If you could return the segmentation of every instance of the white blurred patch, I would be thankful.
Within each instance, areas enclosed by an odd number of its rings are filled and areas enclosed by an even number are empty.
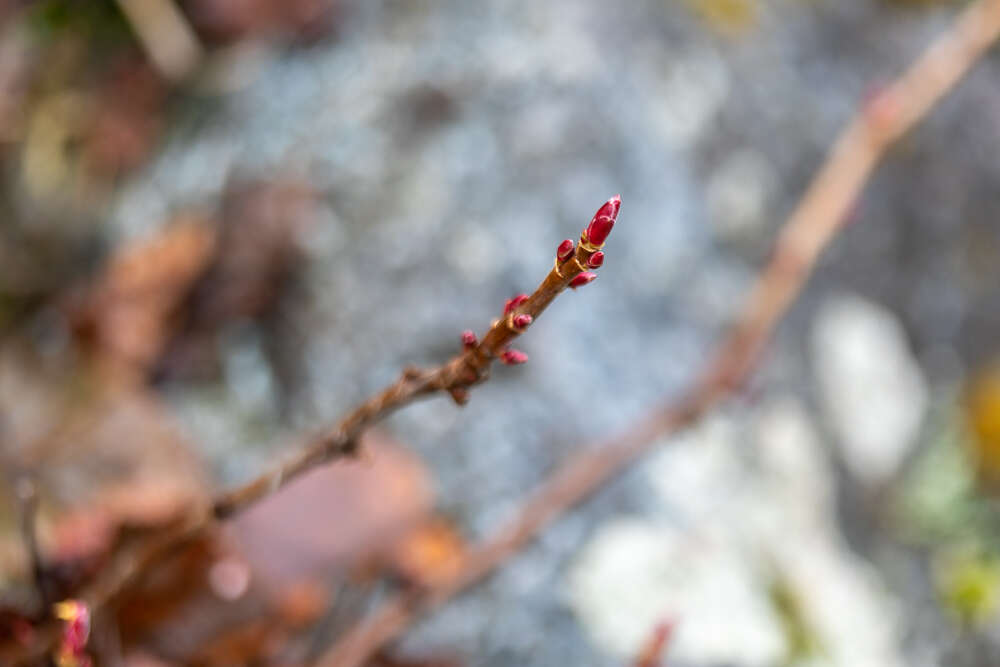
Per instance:
[[[903,329],[895,317],[884,308],[855,296],[842,296],[828,302],[819,313],[813,329],[812,342],[813,363],[827,415],[836,433],[845,463],[856,478],[868,484],[883,484],[897,471],[902,461],[915,444],[927,404],[927,389],[922,373],[909,348]]]
[[[762,155],[752,151],[745,150],[731,154],[711,175],[705,190],[709,216],[718,237],[736,242],[750,240],[765,231],[767,208],[776,188],[777,178],[772,167]]]
[[[730,87],[729,75],[724,62],[715,54],[709,51],[682,55],[666,65],[665,75],[658,82],[650,108],[654,114],[649,123],[664,141],[677,148],[687,148],[697,142],[727,98]]]
[[[500,241],[486,228],[479,224],[467,224],[456,230],[447,249],[447,259],[450,265],[460,272],[465,280],[477,284],[485,283],[494,278],[502,268],[495,249]]]
[[[667,657],[672,664],[783,665],[789,654],[789,639],[771,593],[777,581],[793,595],[801,622],[817,645],[815,654],[795,665],[850,667],[900,667],[897,608],[870,566],[844,546],[835,519],[833,473],[807,410],[795,397],[772,398],[749,416],[716,416],[674,439],[646,465],[646,474],[661,504],[660,521],[621,517],[601,526],[573,563],[568,582],[570,605],[598,646],[619,657],[634,659],[656,622],[674,621],[678,628]]]
[[[570,572],[570,597],[572,606],[601,647],[622,658],[633,658],[656,624],[669,620],[677,623],[670,645],[670,661],[717,664],[776,665],[784,654],[784,643],[780,625],[753,573],[728,549],[700,542],[698,538],[636,519],[618,519],[602,526],[584,549]]]

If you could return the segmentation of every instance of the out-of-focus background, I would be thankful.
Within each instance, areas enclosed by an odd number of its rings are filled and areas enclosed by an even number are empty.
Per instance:
[[[530,363],[497,370],[463,410],[440,398],[405,408],[368,437],[365,462],[330,466],[271,499],[160,569],[110,618],[96,618],[89,650],[101,664],[307,664],[389,591],[428,578],[466,544],[492,534],[548,472],[596,439],[623,429],[692,379],[739,306],[780,225],[847,119],[945,28],[964,3],[891,0],[679,0],[511,2],[302,0],[8,0],[0,3],[0,596],[0,642],[30,644],[39,600],[22,534],[26,484],[34,488],[46,596],[68,596],[99,572],[121,541],[154,532],[225,486],[248,479],[412,364],[435,365],[457,352],[462,329],[482,331],[510,295],[532,289],[546,272],[558,241],[576,235],[603,200],[620,191],[624,204],[598,282],[557,300],[521,342]],[[382,665],[623,665],[635,660],[658,625],[674,625],[663,665],[994,666],[1000,664],[1000,220],[1000,59],[990,53],[926,122],[890,152],[770,348],[749,388],[557,523],[493,577],[426,618],[378,659]]]

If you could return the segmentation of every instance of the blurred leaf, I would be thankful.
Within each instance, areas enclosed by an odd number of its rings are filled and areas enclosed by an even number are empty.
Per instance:
[[[1000,607],[1000,561],[996,557],[966,549],[950,553],[939,559],[937,570],[938,589],[944,603],[958,618],[960,623],[966,627],[975,627],[992,619]]]
[[[895,500],[900,526],[909,539],[931,545],[950,540],[977,541],[988,539],[996,515],[987,500],[976,493],[975,473],[970,461],[960,417],[953,409],[939,407],[930,420],[930,441],[907,472]]]
[[[389,562],[396,545],[427,517],[431,508],[431,482],[426,469],[418,458],[381,432],[369,431],[363,438],[362,450],[366,455],[366,462],[326,466],[308,473],[282,490],[258,503],[225,527],[232,534],[257,575],[276,585],[285,586],[329,577],[363,564]]]
[[[688,5],[712,28],[722,33],[735,34],[750,28],[755,23],[757,12],[757,0],[684,0]]]
[[[440,518],[436,518],[422,524],[405,536],[394,549],[391,556],[394,569],[409,581],[422,585],[430,585],[435,581],[448,578],[456,573],[460,565],[465,546],[464,540],[452,524]]]
[[[86,34],[91,38],[96,48],[114,46],[132,39],[130,31],[121,13],[115,0],[42,0],[31,4],[28,20],[40,33],[53,39],[58,39],[66,33]]]
[[[163,525],[208,499],[208,484],[202,465],[179,432],[172,418],[155,397],[133,387],[126,390],[102,383],[101,376],[76,367],[65,358],[51,360],[35,358],[28,347],[10,342],[0,349],[0,414],[3,418],[4,434],[0,448],[5,459],[36,474],[40,496],[39,535],[43,553],[57,579],[69,585],[87,572],[74,573],[75,565],[106,554],[120,531]],[[20,534],[0,533],[0,554],[8,542],[20,551]],[[0,578],[19,575],[0,571]]]
[[[993,492],[1000,492],[1000,362],[994,362],[977,374],[969,384],[964,396],[964,407],[971,435],[969,441],[971,460],[979,480],[986,489]]]
[[[822,648],[819,637],[810,627],[798,593],[792,584],[777,574],[772,580],[768,591],[771,603],[780,621],[787,644],[787,655],[783,664],[793,665],[822,655]]]
[[[169,345],[156,369],[157,379],[202,378],[213,375],[218,366],[218,336],[234,323],[255,322],[271,337],[265,343],[273,343],[288,330],[281,315],[282,298],[289,294],[301,258],[300,233],[316,219],[317,195],[305,182],[278,179],[273,181],[236,181],[228,185],[223,200],[219,230],[211,260],[183,304]],[[292,375],[294,370],[282,367],[283,356],[294,357],[295,343],[284,346],[273,344],[267,346],[272,367],[280,382]]]
[[[175,222],[154,238],[125,246],[111,257],[104,272],[92,287],[69,303],[70,318],[78,338],[88,343],[96,355],[119,372],[141,375],[159,359],[172,335],[179,309],[193,288],[197,279],[207,270],[215,248],[216,238],[214,230],[208,225],[194,219],[183,219]]]

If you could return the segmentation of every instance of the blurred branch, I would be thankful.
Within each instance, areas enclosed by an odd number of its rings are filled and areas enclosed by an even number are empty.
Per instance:
[[[657,625],[646,641],[639,654],[633,664],[633,667],[662,667],[664,655],[668,648],[674,629],[674,625],[668,622],[664,622]]]
[[[152,63],[163,76],[172,81],[181,81],[193,72],[203,59],[203,49],[189,23],[174,0],[117,0],[122,11]]]
[[[601,486],[667,435],[690,424],[745,381],[783,314],[804,286],[820,254],[842,226],[847,213],[885,151],[916,124],[968,71],[1000,35],[1000,0],[979,0],[963,11],[954,22],[907,71],[862,108],[837,139],[829,155],[777,238],[774,254],[754,285],[733,327],[702,374],[685,396],[651,412],[645,419],[614,439],[583,451],[554,472],[500,531],[466,553],[456,572],[422,588],[403,592],[384,601],[376,610],[343,635],[318,663],[324,666],[357,667],[376,654],[381,647],[402,634],[419,617],[485,577],[533,540],[548,524],[598,490]]]
[[[15,481],[15,488],[19,509],[20,528],[23,541],[28,557],[41,615],[46,614],[52,601],[49,596],[45,573],[37,538],[37,527],[38,499],[35,481],[29,474],[20,474]]]

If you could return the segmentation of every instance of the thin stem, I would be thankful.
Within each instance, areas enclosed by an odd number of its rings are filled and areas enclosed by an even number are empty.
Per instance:
[[[467,346],[463,351],[441,366],[429,370],[405,369],[398,380],[355,408],[334,427],[316,437],[297,455],[244,484],[217,496],[208,507],[192,513],[174,525],[145,541],[127,546],[114,555],[112,561],[80,596],[95,610],[115,601],[129,586],[162,559],[201,535],[219,520],[229,518],[278,490],[306,471],[335,459],[349,457],[355,454],[358,440],[364,429],[393,412],[419,399],[446,391],[460,405],[467,401],[469,388],[487,379],[493,362],[502,357],[510,344],[525,331],[525,326],[513,326],[514,318],[525,314],[534,321],[562,291],[582,284],[573,281],[586,272],[590,259],[600,248],[586,242],[586,230],[571,255],[557,262],[532,294],[526,295],[494,321],[480,341]],[[54,634],[49,631],[43,641],[29,648],[21,658],[28,659],[45,651]],[[600,209],[599,214],[613,204],[614,215],[603,220],[605,237],[618,212],[619,198],[615,197]],[[21,659],[15,658],[11,662],[18,665]]]
[[[523,331],[511,324],[516,315],[529,315],[534,321],[561,292],[565,290],[576,276],[584,272],[590,257],[596,250],[589,250],[581,243],[576,247],[574,256],[554,267],[531,295],[519,306],[495,321],[480,341],[437,368],[426,370],[409,368],[392,384],[354,409],[333,428],[313,439],[301,453],[243,485],[219,495],[212,504],[212,512],[217,519],[227,518],[279,489],[306,471],[335,459],[354,455],[359,437],[365,428],[414,401],[441,392],[448,392],[459,405],[467,400],[469,387],[487,380],[491,365]]]

